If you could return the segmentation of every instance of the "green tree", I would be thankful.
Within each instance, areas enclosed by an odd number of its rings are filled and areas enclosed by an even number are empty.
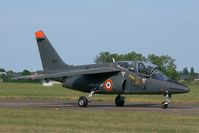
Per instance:
[[[111,61],[110,53],[108,52],[102,52],[96,57],[95,62],[98,64],[109,62]]]
[[[0,82],[2,82],[6,79],[6,75],[2,74],[0,74]]]
[[[104,63],[112,62],[113,57],[116,61],[130,61],[135,60],[144,61],[145,59],[145,57],[141,54],[137,53],[133,51],[131,52],[130,52],[126,54],[122,55],[124,54],[119,54],[113,53],[115,54],[111,54],[108,52],[102,52],[98,55],[97,56],[95,59],[95,61],[97,64]]]
[[[195,72],[193,67],[191,67],[189,77],[188,81],[189,79],[189,81],[193,81],[195,76]]]
[[[172,59],[170,56],[166,55],[158,56],[153,54],[149,54],[151,55],[148,55],[147,60],[148,60],[152,63],[157,65],[161,70],[162,71],[171,78],[177,80],[178,80],[180,76],[179,72],[176,71],[175,59]]]
[[[101,52],[95,59],[95,61],[97,64],[102,63],[112,62],[112,58],[113,58],[117,61],[134,61],[136,60],[141,61],[145,61],[147,60],[154,64],[155,64],[167,75],[171,78],[174,79],[179,79],[180,75],[179,72],[176,71],[175,59],[174,59],[167,55],[159,56],[158,56],[154,54],[149,54],[147,58],[141,54],[133,51],[126,54],[111,54],[108,52]]]
[[[188,73],[189,75],[189,72],[186,66],[183,70],[183,74],[187,75]]]
[[[195,73],[194,69],[195,68],[191,67],[190,72],[191,75],[194,75]]]
[[[123,60],[130,61],[134,60],[145,61],[145,58],[142,54],[134,52],[135,51],[133,51],[128,53],[124,55],[123,56]]]
[[[30,75],[32,73],[30,71],[26,70],[25,69],[22,73],[23,76]]]

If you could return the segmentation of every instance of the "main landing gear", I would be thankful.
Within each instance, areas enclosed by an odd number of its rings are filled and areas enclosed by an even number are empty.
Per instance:
[[[118,107],[122,107],[124,105],[125,99],[124,101],[125,98],[119,94],[118,95],[115,99],[115,105]]]
[[[91,91],[89,95],[87,96],[89,97],[82,96],[79,98],[78,103],[79,107],[87,107],[89,102],[91,102],[93,94],[99,91],[97,90],[93,90],[95,91]],[[119,94],[118,95],[115,99],[115,105],[118,107],[122,107],[124,105],[125,101],[125,97],[124,97]]]
[[[91,102],[93,94],[97,92],[99,90],[93,90],[95,91],[91,91],[89,95],[87,96],[89,97],[81,96],[78,101],[78,105],[81,107],[87,107],[89,102]]]
[[[168,104],[170,104],[171,93],[170,95],[168,92],[168,90],[165,95],[165,102],[164,100],[161,104],[162,109],[167,109],[168,108]]]

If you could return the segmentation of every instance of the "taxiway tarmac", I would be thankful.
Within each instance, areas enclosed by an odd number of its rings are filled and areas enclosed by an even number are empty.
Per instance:
[[[89,104],[87,108],[81,108],[77,105],[77,101],[60,101],[54,100],[56,101],[42,100],[0,100],[0,108],[22,108],[24,107],[29,108],[27,107],[34,108],[44,108],[63,109],[68,109],[75,110],[79,109],[85,110],[104,111],[128,111],[133,112],[133,111],[152,112],[157,112],[176,113],[194,113],[199,114],[199,104],[171,104],[168,109],[161,109],[160,104],[158,103],[128,103],[128,102],[122,107],[116,107],[114,103],[115,102],[105,102],[93,101],[90,103]]]

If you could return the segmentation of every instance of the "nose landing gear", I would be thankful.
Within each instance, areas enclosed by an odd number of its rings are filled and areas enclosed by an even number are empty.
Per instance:
[[[170,104],[171,93],[170,95],[167,90],[165,96],[165,102],[164,100],[161,104],[162,109],[167,109],[168,108],[168,104]]]

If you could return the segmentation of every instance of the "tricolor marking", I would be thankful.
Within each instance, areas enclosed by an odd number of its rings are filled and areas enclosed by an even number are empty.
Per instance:
[[[111,79],[109,79],[105,81],[104,83],[104,87],[107,91],[111,92],[109,91],[113,91],[112,90],[113,83]]]

